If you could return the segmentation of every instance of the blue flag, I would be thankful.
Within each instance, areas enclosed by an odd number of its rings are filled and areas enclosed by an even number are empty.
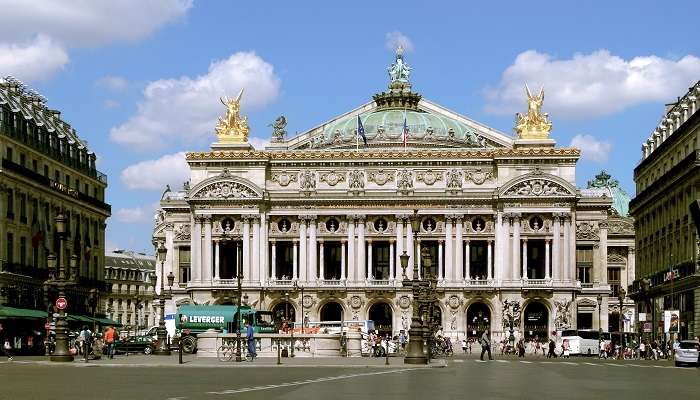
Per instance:
[[[365,135],[365,131],[361,120],[359,114],[357,117],[357,133],[358,137],[361,137],[365,146],[367,145],[367,139]]]

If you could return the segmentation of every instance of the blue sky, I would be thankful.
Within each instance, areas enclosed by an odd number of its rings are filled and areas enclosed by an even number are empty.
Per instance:
[[[393,58],[391,46],[400,41],[408,46],[406,59],[413,69],[413,88],[432,101],[502,131],[512,133],[514,111],[524,111],[522,85],[525,80],[533,87],[545,86],[545,108],[554,123],[553,137],[560,146],[581,145],[584,158],[578,163],[577,182],[582,185],[602,168],[610,171],[630,194],[634,194],[632,170],[640,158],[640,147],[661,118],[664,104],[686,93],[687,87],[700,79],[700,45],[696,38],[699,2],[677,0],[672,6],[652,1],[430,2],[410,1],[381,3],[374,1],[332,2],[260,2],[137,0],[108,1],[74,0],[52,3],[0,0],[0,76],[14,75],[43,94],[99,156],[98,168],[109,175],[108,202],[114,206],[107,233],[108,246],[151,252],[152,211],[166,182],[179,187],[184,172],[181,151],[206,150],[213,139],[213,122],[222,110],[217,97],[245,86],[244,113],[249,117],[255,144],[259,145],[270,136],[269,123],[282,113],[287,117],[289,133],[305,130],[371,99],[371,95],[386,88],[386,68]]]

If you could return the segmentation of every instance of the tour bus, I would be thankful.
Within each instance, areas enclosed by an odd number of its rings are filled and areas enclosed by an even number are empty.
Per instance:
[[[600,335],[598,331],[590,330],[566,330],[562,332],[562,341],[567,340],[569,344],[569,351],[570,355],[598,355],[600,346]],[[609,335],[607,339],[609,341]]]

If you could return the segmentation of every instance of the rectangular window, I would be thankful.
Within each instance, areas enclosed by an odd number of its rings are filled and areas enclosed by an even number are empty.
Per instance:
[[[8,219],[14,219],[14,191],[10,188],[7,193],[7,211],[6,215]]]
[[[621,269],[618,267],[609,267],[607,272],[608,278],[608,282],[611,288],[612,294],[613,297],[617,297],[619,293],[620,287],[620,283]]]
[[[13,233],[7,233],[7,238],[6,249],[7,259],[8,263],[14,263],[14,238]]]
[[[581,246],[576,248],[577,279],[582,283],[592,283],[592,278],[591,274],[593,263],[593,250],[592,246]]]
[[[189,246],[182,246],[178,248],[179,279],[179,283],[187,283],[190,278],[190,269],[191,255]]]
[[[19,161],[21,166],[24,167],[26,166],[26,157],[24,153],[20,153]]]
[[[54,176],[54,180],[55,182],[59,182],[60,184],[60,172],[57,170],[55,170]]]
[[[32,160],[32,170],[35,172],[37,172],[38,168],[38,164],[37,160]]]
[[[26,203],[27,199],[27,195],[23,193],[24,194],[20,194],[20,222],[26,224],[27,222],[27,205]]]
[[[44,165],[44,177],[47,178],[48,178],[49,174],[49,169],[48,165]]]
[[[9,161],[13,161],[13,150],[12,148],[8,146],[6,150],[6,157]]]
[[[22,266],[28,265],[27,264],[26,256],[27,254],[27,242],[26,237],[22,236],[21,238],[20,236],[20,248],[19,261]]]
[[[65,177],[65,183],[66,187],[70,187],[70,184],[71,180],[70,175],[66,174]]]

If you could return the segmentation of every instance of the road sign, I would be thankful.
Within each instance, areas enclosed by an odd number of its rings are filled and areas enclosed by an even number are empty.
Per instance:
[[[68,302],[66,298],[64,297],[58,297],[55,303],[56,307],[60,310],[64,310],[67,308],[68,304]]]

